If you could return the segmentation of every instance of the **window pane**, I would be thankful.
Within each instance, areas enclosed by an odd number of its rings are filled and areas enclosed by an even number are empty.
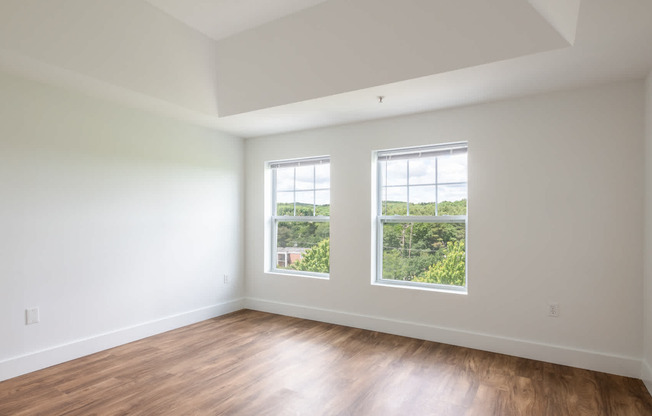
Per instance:
[[[407,185],[407,160],[398,160],[394,161],[390,160],[386,162],[386,171],[383,171],[383,175],[384,177],[386,172],[386,177],[385,184],[388,185]]]
[[[409,169],[410,185],[417,184],[436,184],[436,180],[435,157],[428,157],[424,158],[411,159],[409,162]]]
[[[438,215],[466,215],[467,209],[467,184],[461,185],[444,185],[438,187]]]
[[[283,216],[294,216],[294,191],[288,191],[284,192],[280,191],[282,192],[277,192],[276,199],[277,205],[276,207],[277,211],[276,215]]]
[[[297,191],[296,194],[296,216],[314,216],[314,209],[313,205],[314,201],[314,191]]]
[[[276,168],[276,190],[294,190],[294,168]]]
[[[459,286],[465,286],[465,264],[466,260],[465,243],[466,225],[462,223],[413,223],[384,223],[382,228],[383,236],[383,244],[382,253],[383,257],[382,272],[382,279],[409,281]]]
[[[409,197],[410,201],[410,215],[429,216],[435,216],[436,186],[410,186],[410,193]]]
[[[330,189],[330,164],[321,164],[315,166],[315,183],[317,189]]]
[[[284,269],[306,271],[320,273],[329,273],[329,222],[302,222],[280,221],[277,226],[276,256],[278,269]]]
[[[316,215],[323,216],[330,216],[330,191],[316,191],[315,194],[316,211]]]
[[[467,154],[462,154],[460,155],[446,156],[438,158],[438,183],[463,182],[467,182]]]
[[[382,211],[384,215],[407,215],[407,187],[388,187],[383,190]]]
[[[310,190],[314,188],[314,166],[305,166],[301,167],[296,167],[296,190]]]

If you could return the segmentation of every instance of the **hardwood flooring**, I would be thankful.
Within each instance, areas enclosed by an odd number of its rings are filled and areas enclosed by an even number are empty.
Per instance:
[[[552,415],[557,416],[652,415],[652,398],[639,380],[437,343],[259,312],[245,310],[185,327],[5,381],[0,383],[0,415],[375,415]]]

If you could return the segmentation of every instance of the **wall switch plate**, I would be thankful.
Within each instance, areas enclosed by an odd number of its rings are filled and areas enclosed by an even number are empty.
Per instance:
[[[554,302],[548,304],[548,316],[551,317],[559,317],[560,313],[560,307],[559,303]]]
[[[228,274],[224,274],[224,284],[230,283],[229,282],[229,276]]]
[[[39,308],[35,308],[30,308],[25,310],[26,316],[26,325],[28,325],[35,324],[40,322],[39,312]]]

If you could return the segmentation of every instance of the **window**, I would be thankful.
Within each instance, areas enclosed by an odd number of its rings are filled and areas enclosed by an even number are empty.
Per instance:
[[[377,250],[376,281],[382,283],[442,289],[465,292],[467,283],[466,274],[467,195],[467,143],[453,144],[391,150],[377,152],[377,215],[376,226]]]
[[[328,157],[270,162],[268,166],[272,172],[272,240],[271,271],[276,272],[327,277],[330,269],[329,217],[330,213],[330,165]]]

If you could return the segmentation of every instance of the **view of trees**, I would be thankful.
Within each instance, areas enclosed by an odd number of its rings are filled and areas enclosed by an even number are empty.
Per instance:
[[[313,214],[313,204],[296,203],[296,213],[294,212],[295,206],[293,203],[277,203],[277,215],[280,216],[329,216],[330,206],[329,204],[321,205],[316,205],[314,208],[315,213]]]
[[[383,227],[383,279],[400,280],[456,285],[464,285],[465,251],[464,253],[465,224],[461,223],[385,223]]]
[[[465,285],[465,243],[466,227],[464,223],[431,223],[411,222],[407,216],[405,222],[388,222],[383,224],[383,278],[388,279],[461,286]],[[277,246],[306,248],[300,260],[289,265],[289,269],[325,273],[329,272],[330,247],[328,222],[287,222],[278,222],[277,239]],[[452,202],[446,201],[439,203],[437,209],[439,215],[466,215],[466,200]],[[406,215],[407,207],[405,202],[383,201],[383,215]],[[435,215],[435,203],[411,203],[409,207],[410,215]],[[296,216],[313,216],[313,205],[296,205]],[[278,204],[277,209],[279,215],[292,215],[295,208],[293,204]],[[328,215],[329,205],[316,206],[317,215]]]
[[[300,260],[290,265],[290,268],[295,270],[316,272],[321,273],[328,273],[330,264],[330,247],[329,238],[326,238],[305,252]]]
[[[466,203],[466,199],[455,201],[443,201],[438,203],[437,208],[437,215],[465,215],[467,206]],[[386,201],[382,201],[382,211],[383,215],[391,216],[392,215],[407,215],[407,206],[406,202]],[[409,203],[410,215],[421,216],[435,216],[435,202],[429,202],[427,203]]]
[[[464,223],[429,223],[409,222],[393,223],[384,223],[383,230],[383,279],[400,280],[463,286],[465,282],[465,239],[466,229]],[[438,204],[437,211],[438,215],[466,215],[466,200],[452,201],[445,201]],[[383,201],[383,211],[385,215],[406,215],[407,207],[405,202]],[[409,205],[410,215],[435,215],[435,203],[421,203]],[[405,217],[408,222],[410,217]]]
[[[301,256],[300,260],[289,265],[287,269],[325,273],[329,273],[329,256],[330,252],[329,239],[330,226],[328,222],[300,221],[279,221],[277,231],[277,248],[295,247],[299,249],[306,249]],[[318,205],[314,208],[312,204],[299,204],[285,203],[277,203],[277,215],[300,216],[313,216],[313,208],[317,216],[329,216],[330,205]]]
[[[423,273],[416,276],[412,281],[419,282],[463,286],[465,283],[465,263],[466,257],[464,239],[456,242],[451,243],[441,251],[441,259],[434,264],[430,265],[428,269]]]
[[[329,222],[303,222],[279,222],[277,232],[277,247],[288,247],[311,248],[324,240],[329,238]]]

